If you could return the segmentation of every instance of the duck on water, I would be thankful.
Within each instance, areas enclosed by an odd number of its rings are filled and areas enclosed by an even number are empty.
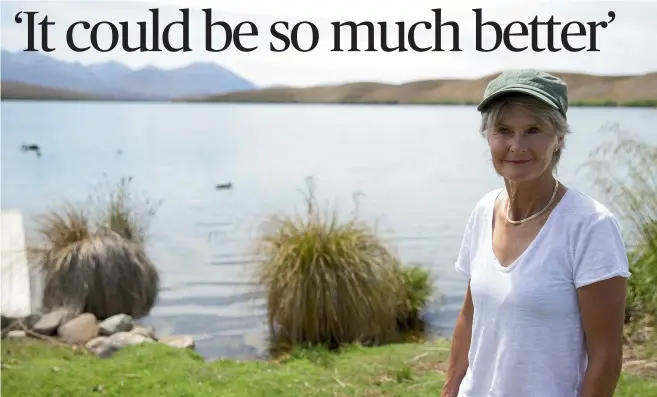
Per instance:
[[[41,157],[41,153],[40,148],[37,144],[32,144],[26,145],[28,144],[24,144],[21,146],[21,150],[25,152],[29,151],[33,151],[36,153],[37,157]]]

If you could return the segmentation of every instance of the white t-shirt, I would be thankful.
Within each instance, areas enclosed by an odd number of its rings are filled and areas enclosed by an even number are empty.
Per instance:
[[[492,227],[494,203],[502,188],[488,193],[478,202],[469,218],[455,268],[470,279],[474,311],[468,369],[460,387],[458,397],[579,397],[587,362],[587,357],[576,289],[585,285],[616,276],[630,277],[626,252],[617,220],[605,206],[577,190],[569,189],[551,213],[535,239],[519,258],[506,269],[498,262],[492,249]]]

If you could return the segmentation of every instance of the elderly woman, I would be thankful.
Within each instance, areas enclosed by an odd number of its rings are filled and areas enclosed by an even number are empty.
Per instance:
[[[469,280],[463,305],[456,322],[443,397],[605,397],[613,395],[621,370],[626,281],[629,276],[627,255],[616,218],[605,206],[581,192],[563,185],[552,175],[564,147],[564,139],[569,129],[567,121],[567,85],[557,77],[535,70],[504,72],[489,83],[478,109],[482,114],[481,132],[487,139],[494,168],[504,181],[504,187],[487,193],[478,201],[468,220],[455,268]]]

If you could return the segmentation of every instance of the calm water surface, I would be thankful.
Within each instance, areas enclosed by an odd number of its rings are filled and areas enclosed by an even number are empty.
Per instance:
[[[1,209],[21,209],[28,218],[66,200],[85,200],[106,174],[112,182],[123,176],[133,176],[133,190],[163,202],[150,230],[149,254],[162,273],[163,288],[158,303],[145,322],[156,327],[159,335],[190,333],[197,340],[197,350],[207,358],[222,356],[254,357],[264,326],[264,303],[250,276],[249,245],[259,223],[269,214],[302,210],[306,177],[314,177],[317,198],[347,214],[357,209],[362,218],[378,222],[379,228],[404,261],[419,262],[433,271],[437,291],[436,302],[427,308],[427,316],[438,333],[449,336],[467,284],[453,269],[464,225],[474,204],[484,193],[502,185],[490,163],[485,142],[478,133],[478,114],[472,106],[273,105],[2,102]],[[657,109],[573,108],[569,115],[574,134],[568,138],[559,173],[560,181],[603,200],[578,168],[597,143],[609,136],[600,130],[607,123],[620,123],[625,130],[657,143]],[[42,147],[42,158],[19,151],[20,144],[36,142]],[[215,183],[233,182],[232,190],[214,190]]]

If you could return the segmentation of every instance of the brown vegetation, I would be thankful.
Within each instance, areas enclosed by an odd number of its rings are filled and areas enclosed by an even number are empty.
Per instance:
[[[279,87],[225,94],[221,95],[189,99],[189,101],[234,102],[284,102],[307,103],[397,103],[401,104],[444,103],[474,104],[479,102],[488,82],[498,75],[494,74],[477,79],[452,79],[416,81],[397,85],[371,82],[365,82],[297,88],[291,87]],[[609,101],[618,104],[641,102],[657,103],[657,72],[633,76],[601,76],[582,74],[552,72],[568,83],[570,100],[575,104],[582,102],[593,104],[602,104]]]
[[[14,82],[2,81],[0,93],[3,100],[9,99],[16,100],[82,100],[86,101],[93,100],[101,100],[102,98],[94,95],[67,90],[56,88]]]
[[[85,312],[94,314],[97,318],[102,320],[117,314],[125,313],[137,318],[147,315],[155,304],[159,283],[159,277],[156,269],[140,246],[125,239],[111,230],[105,230],[69,244],[59,249],[51,250],[45,253],[42,261],[45,278],[45,287],[43,292],[42,309],[46,312],[60,308],[66,308],[76,315]]]
[[[308,210],[301,216],[276,216],[264,224],[262,232],[255,242],[257,255],[262,258],[257,270],[258,284],[264,287],[273,352],[295,345],[327,345],[334,348],[350,343],[381,344],[399,341],[406,335],[422,331],[421,312],[433,291],[429,273],[418,267],[403,267],[395,255],[368,225],[355,218],[340,221],[336,214],[324,214],[318,209],[312,195],[307,198]]]
[[[130,179],[121,179],[116,190],[111,190],[107,199],[100,202],[97,208],[98,214],[91,216],[96,211],[86,211],[86,206],[69,204],[65,205],[58,211],[50,211],[37,217],[36,240],[30,243],[29,253],[36,270],[42,273],[44,280],[44,289],[42,299],[42,311],[49,312],[63,307],[75,315],[85,312],[94,314],[100,320],[122,313],[138,318],[147,315],[156,303],[160,282],[157,269],[149,259],[144,248],[148,222],[155,213],[156,206],[135,200],[128,190],[127,185]]]

